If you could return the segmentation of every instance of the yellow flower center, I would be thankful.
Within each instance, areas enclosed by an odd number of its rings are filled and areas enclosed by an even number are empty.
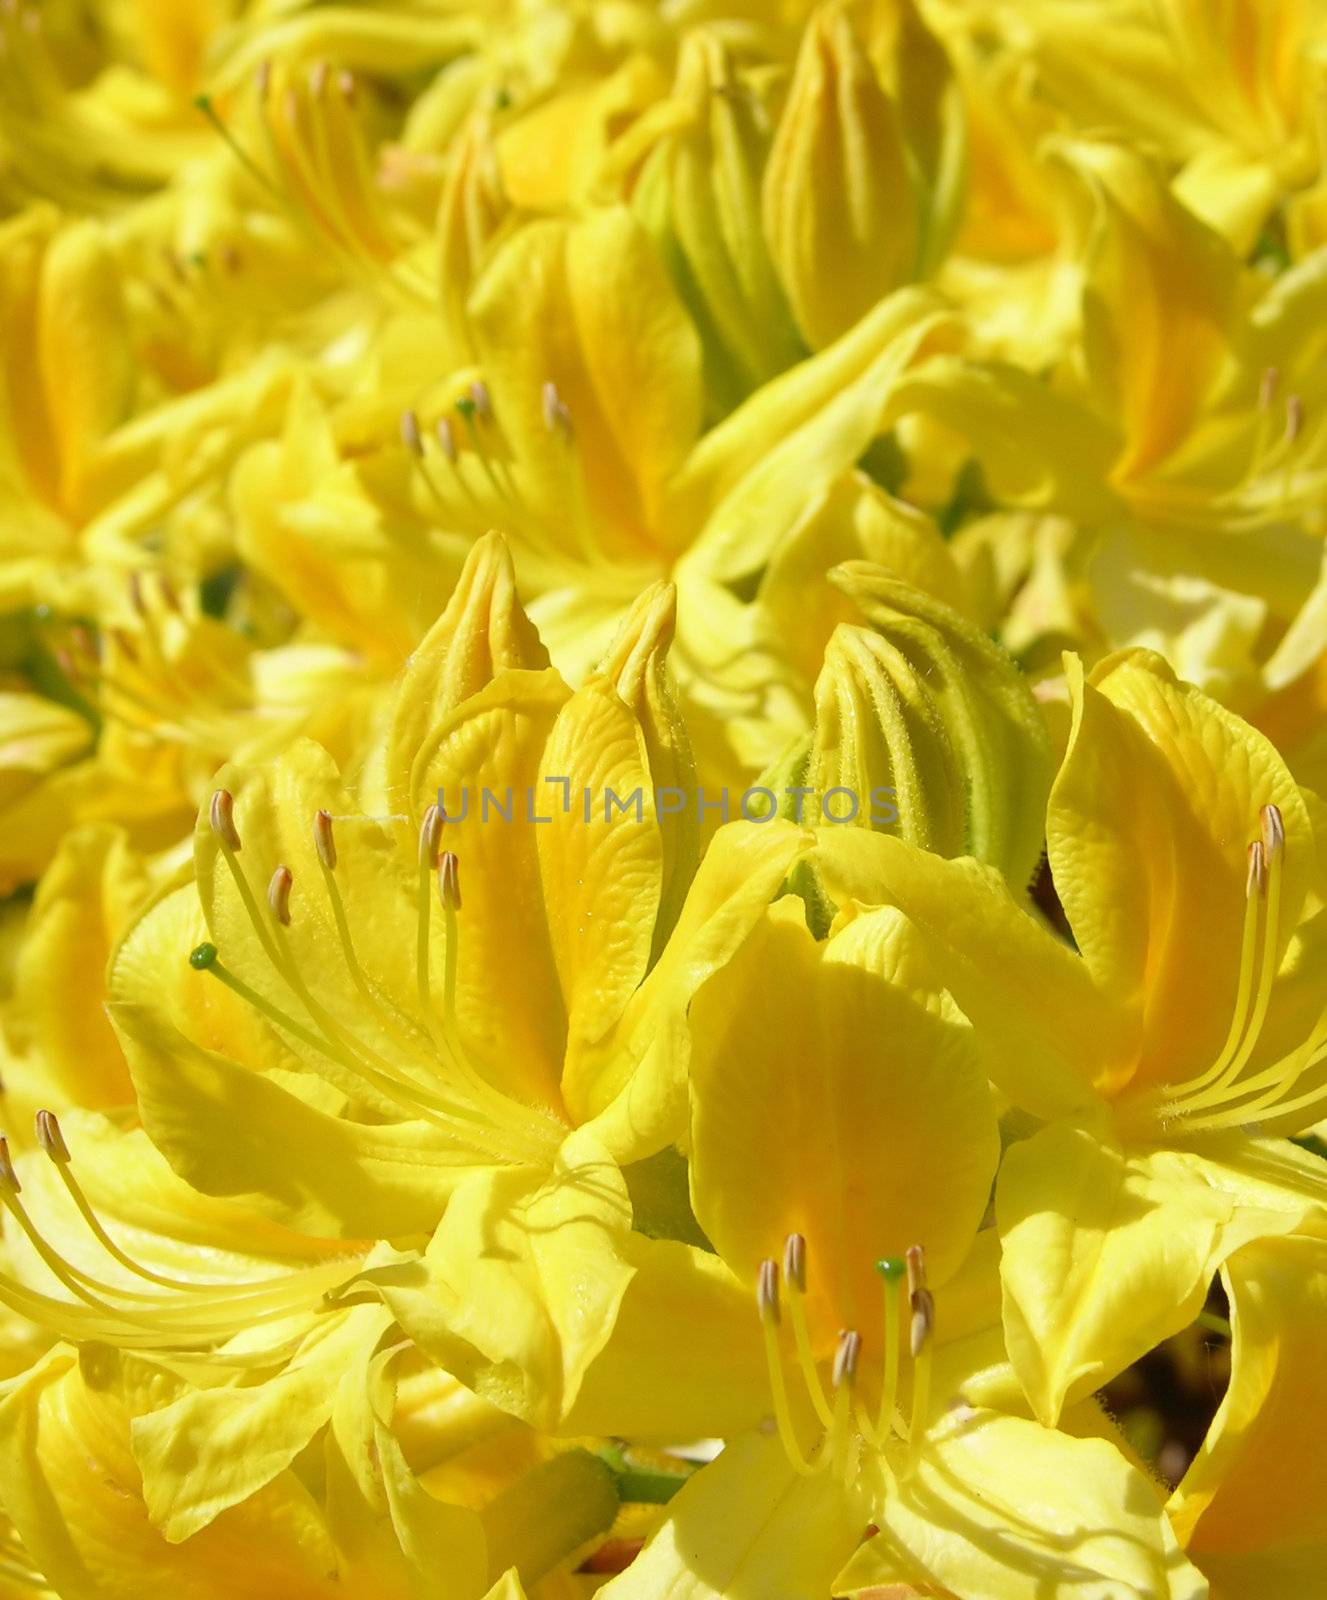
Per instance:
[[[1163,1131],[1177,1126],[1185,1134],[1235,1129],[1256,1130],[1257,1120],[1270,1111],[1280,1115],[1303,1110],[1324,1099],[1322,1083],[1300,1093],[1293,1092],[1308,1072],[1327,1061],[1327,1010],[1295,1050],[1253,1074],[1246,1072],[1265,1025],[1277,971],[1280,946],[1281,897],[1286,845],[1280,809],[1270,803],[1261,810],[1262,837],[1249,845],[1245,912],[1236,998],[1226,1041],[1214,1062],[1196,1078],[1176,1090],[1168,1089],[1157,1112]]]
[[[258,1325],[316,1309],[326,1293],[354,1272],[364,1252],[350,1249],[345,1256],[288,1272],[266,1281],[207,1283],[180,1279],[143,1266],[111,1237],[72,1171],[70,1151],[54,1113],[42,1109],[36,1113],[36,1137],[97,1246],[127,1277],[151,1288],[136,1287],[87,1270],[66,1257],[44,1235],[21,1198],[22,1187],[4,1136],[0,1134],[0,1201],[49,1272],[76,1304],[34,1289],[5,1273],[0,1273],[0,1301],[21,1316],[77,1341],[103,1339],[127,1348],[162,1350],[213,1344]],[[271,1360],[276,1353],[271,1348],[233,1357],[234,1364]]]
[[[502,1093],[476,1068],[465,1048],[455,1023],[461,900],[459,861],[453,852],[440,850],[444,819],[435,804],[426,811],[419,832],[414,1016],[405,1014],[370,983],[358,956],[347,911],[336,876],[337,855],[331,815],[320,810],[312,826],[325,893],[348,976],[362,1004],[359,1015],[371,1019],[396,1048],[390,1060],[364,1034],[335,1017],[313,993],[291,943],[293,873],[279,864],[269,880],[265,916],[239,858],[241,846],[229,791],[218,790],[211,801],[210,821],[245,913],[262,952],[305,1020],[274,1003],[225,965],[215,944],[200,944],[190,956],[192,966],[218,979],[283,1033],[308,1047],[304,1064],[317,1071],[320,1063],[340,1070],[329,1077],[343,1089],[347,1079],[409,1116],[445,1130],[452,1144],[483,1162],[549,1164],[565,1129],[547,1115]],[[431,950],[435,880],[444,926],[443,992],[440,1007],[433,992]]]
[[[788,1460],[803,1476],[829,1469],[846,1481],[852,1479],[864,1448],[886,1459],[901,1445],[903,1476],[915,1470],[928,1415],[935,1315],[934,1301],[926,1282],[923,1247],[910,1247],[904,1260],[886,1257],[875,1264],[883,1282],[883,1356],[877,1405],[872,1417],[859,1386],[862,1340],[856,1329],[840,1330],[827,1391],[813,1352],[806,1310],[807,1253],[805,1237],[794,1232],[786,1240],[783,1274],[787,1294],[781,1298],[779,1265],[771,1258],[761,1262],[757,1276],[757,1304],[763,1331],[775,1423]],[[820,1441],[809,1455],[803,1448],[794,1421],[785,1379],[782,1331],[785,1308],[792,1331],[797,1364],[809,1400],[822,1431]],[[906,1295],[910,1318],[908,1349],[911,1368],[911,1413],[905,1421],[899,1405],[902,1302]]]

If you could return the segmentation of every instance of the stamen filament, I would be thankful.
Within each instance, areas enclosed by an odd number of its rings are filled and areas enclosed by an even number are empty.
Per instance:
[[[884,1358],[883,1379],[875,1432],[881,1440],[887,1440],[895,1430],[900,1366],[900,1312],[899,1303],[905,1263],[897,1258],[882,1258],[875,1265],[883,1280],[884,1314],[883,1318]]]
[[[773,1260],[761,1262],[757,1284],[757,1301],[763,1333],[767,1367],[775,1423],[782,1446],[790,1463],[799,1474],[809,1477],[815,1469],[803,1453],[792,1423],[779,1343],[778,1285],[778,1266]]]
[[[785,1245],[784,1272],[788,1287],[788,1302],[790,1319],[793,1329],[798,1362],[814,1409],[822,1425],[828,1429],[833,1424],[834,1412],[825,1393],[812,1348],[805,1305],[806,1281],[806,1242],[802,1233],[789,1234]]]

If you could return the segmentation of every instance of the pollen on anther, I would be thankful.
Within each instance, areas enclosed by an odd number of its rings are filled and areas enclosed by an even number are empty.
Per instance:
[[[757,1273],[756,1295],[758,1311],[762,1320],[778,1324],[780,1316],[778,1282],[778,1266],[771,1258],[760,1261]]]
[[[1277,805],[1268,803],[1262,807],[1260,813],[1264,851],[1269,865],[1274,856],[1284,847],[1284,825],[1281,811]]]
[[[38,1143],[43,1152],[51,1159],[62,1164],[67,1164],[71,1159],[68,1147],[55,1114],[45,1109],[39,1109],[35,1115],[35,1130]]]
[[[423,451],[422,438],[418,417],[414,409],[407,409],[401,413],[400,424],[400,437],[407,450],[417,456],[422,456]]]
[[[832,1370],[832,1382],[835,1389],[855,1382],[861,1351],[861,1336],[854,1330],[844,1330],[840,1335],[835,1354]]]
[[[1259,390],[1259,408],[1264,411],[1269,411],[1273,405],[1279,384],[1279,370],[1274,366],[1267,366],[1261,376]]]
[[[276,920],[283,926],[289,926],[291,921],[290,900],[293,883],[293,874],[287,866],[279,865],[273,873],[269,882],[267,894],[269,905]]]
[[[444,908],[451,911],[460,910],[462,904],[459,877],[459,862],[455,852],[447,851],[441,854],[438,865],[438,885],[441,902]]]
[[[924,1246],[915,1245],[908,1248],[905,1254],[909,1293],[914,1294],[926,1288],[926,1272]]]
[[[232,851],[238,852],[241,847],[241,841],[234,820],[234,801],[232,793],[225,789],[218,789],[213,795],[210,803],[209,818],[211,828],[223,845]]]
[[[439,850],[443,829],[443,819],[437,804],[432,804],[427,808],[421,823],[419,835],[419,861],[421,866],[433,871],[439,864]]]
[[[313,825],[313,836],[316,850],[323,866],[329,871],[333,871],[337,864],[337,858],[332,817],[326,810],[321,809],[315,813]]]
[[[792,1288],[799,1293],[805,1293],[807,1284],[807,1271],[806,1264],[807,1254],[805,1237],[799,1232],[789,1233],[785,1243],[784,1260],[784,1275]]]
[[[1253,841],[1247,849],[1246,899],[1252,899],[1256,895],[1265,894],[1267,881],[1265,854],[1262,841]]]

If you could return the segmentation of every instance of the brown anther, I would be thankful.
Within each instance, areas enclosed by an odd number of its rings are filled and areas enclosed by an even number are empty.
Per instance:
[[[417,457],[423,457],[423,445],[418,416],[412,408],[402,412],[400,420],[400,435],[403,443],[408,450]]]
[[[21,1192],[22,1186],[12,1161],[7,1139],[4,1135],[0,1133],[0,1186],[15,1195]]]
[[[1258,405],[1261,410],[1265,412],[1270,410],[1274,402],[1279,385],[1280,376],[1278,367],[1268,366],[1263,372],[1260,379]]]
[[[543,419],[548,432],[556,431],[558,423],[558,409],[561,403],[556,384],[550,380],[544,380],[541,391],[541,399]]]
[[[139,572],[130,572],[127,582],[128,593],[131,605],[138,616],[144,618],[148,615],[143,589],[142,580]]]
[[[1294,443],[1302,432],[1304,421],[1304,404],[1301,396],[1293,394],[1287,398],[1284,436],[1287,443]]]
[[[269,906],[276,921],[283,926],[289,926],[291,921],[290,898],[293,885],[293,874],[287,866],[279,865],[273,873],[268,886],[267,895]]]
[[[283,114],[287,122],[294,128],[298,127],[300,112],[300,105],[298,92],[291,86],[286,89],[281,101]]]
[[[168,609],[177,615],[183,615],[183,609],[179,595],[169,578],[159,574],[157,579],[158,589],[164,604]]]
[[[927,1287],[924,1246],[915,1245],[908,1248],[905,1253],[909,1295],[913,1295]]]
[[[342,97],[348,105],[354,105],[357,93],[357,81],[352,71],[342,69],[337,76],[337,87]]]
[[[210,825],[224,847],[236,852],[241,849],[241,841],[234,820],[234,797],[227,789],[218,789],[213,795],[210,803],[209,814]]]
[[[1277,805],[1269,803],[1262,807],[1260,813],[1262,832],[1262,839],[1268,867],[1272,861],[1284,848],[1284,825],[1281,811]]]
[[[1256,895],[1265,895],[1267,883],[1266,861],[1262,841],[1253,841],[1247,848],[1246,898],[1251,899]]]
[[[760,1261],[757,1273],[756,1295],[758,1311],[762,1320],[778,1324],[780,1318],[779,1295],[779,1272],[777,1264],[771,1258]]]
[[[438,865],[438,886],[441,902],[444,908],[451,911],[461,910],[461,894],[459,880],[459,860],[453,851],[442,852]]]
[[[832,1370],[832,1383],[836,1390],[846,1384],[850,1386],[855,1382],[860,1357],[862,1341],[859,1333],[854,1330],[844,1330],[840,1334],[834,1358]]]
[[[132,638],[125,629],[116,627],[109,630],[109,635],[118,649],[129,661],[135,665],[139,663],[140,657],[138,649]]]
[[[482,380],[474,380],[469,387],[470,398],[473,402],[476,416],[483,421],[489,420],[492,415],[491,397],[486,383]]]
[[[332,816],[325,810],[320,809],[315,815],[313,826],[313,836],[317,852],[322,865],[329,871],[335,870],[337,859]]]
[[[784,1275],[791,1286],[799,1293],[805,1293],[807,1284],[806,1259],[807,1255],[805,1238],[802,1234],[795,1232],[789,1234],[785,1242],[784,1261]]]
[[[910,1330],[910,1349],[912,1357],[916,1359],[933,1332],[935,1319],[934,1300],[929,1290],[922,1288],[912,1293],[910,1299],[912,1311]]]
[[[440,416],[436,424],[435,432],[439,446],[449,462],[455,464],[458,458],[458,452],[453,428],[450,419],[445,416]]]
[[[255,70],[255,86],[259,100],[265,100],[270,90],[272,77],[272,64],[269,58],[264,58],[258,64]]]
[[[240,252],[232,242],[228,241],[220,245],[219,252],[223,267],[230,275],[239,272],[242,260]]]
[[[37,1141],[40,1147],[49,1158],[62,1164],[67,1164],[70,1160],[70,1152],[55,1114],[46,1109],[39,1109],[35,1116],[35,1129]]]
[[[330,74],[330,65],[324,60],[320,60],[311,68],[309,76],[309,85],[312,95],[316,98],[321,98],[326,89]]]
[[[437,804],[432,804],[427,808],[421,823],[419,835],[419,863],[431,870],[436,869],[439,863],[439,851],[443,828],[443,819]]]

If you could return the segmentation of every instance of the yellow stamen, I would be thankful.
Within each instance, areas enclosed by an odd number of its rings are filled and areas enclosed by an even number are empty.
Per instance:
[[[786,1456],[797,1472],[809,1476],[815,1469],[803,1453],[794,1428],[789,1407],[779,1341],[778,1268],[774,1260],[761,1261],[757,1276],[757,1304],[762,1326],[769,1382],[776,1428]]]
[[[789,1234],[785,1244],[784,1273],[788,1288],[789,1317],[793,1328],[798,1362],[814,1409],[822,1425],[827,1428],[832,1425],[834,1414],[823,1387],[812,1349],[805,1305],[806,1281],[806,1242],[802,1233]]]

